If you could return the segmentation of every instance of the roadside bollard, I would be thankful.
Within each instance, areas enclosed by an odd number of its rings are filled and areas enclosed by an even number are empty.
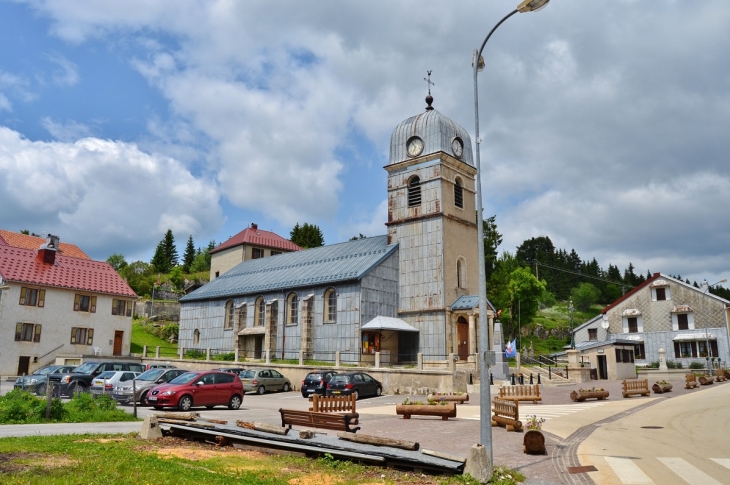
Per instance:
[[[469,375],[469,384],[472,385],[473,385],[473,376],[471,372]]]
[[[521,374],[519,377],[520,385],[524,385],[524,375]]]
[[[531,372],[530,377],[529,383],[530,385],[534,384],[533,379],[533,375]]]
[[[490,380],[489,378],[490,385],[494,385],[493,376],[493,375],[490,371]]]
[[[511,374],[511,385],[515,385],[516,384],[515,379],[515,374],[513,374],[515,373]]]
[[[541,384],[541,378],[540,374],[538,374],[538,378],[537,383],[540,384]]]
[[[551,380],[552,379],[551,374],[551,368],[552,367],[548,366],[549,380]]]

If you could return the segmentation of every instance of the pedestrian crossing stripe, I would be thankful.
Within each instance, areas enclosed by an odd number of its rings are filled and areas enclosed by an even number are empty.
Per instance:
[[[623,485],[653,485],[657,484],[630,458],[607,456],[602,457]],[[657,457],[656,459],[684,481],[691,484],[714,485],[721,485],[721,483],[702,470],[691,464],[683,458],[675,457]],[[726,468],[730,468],[730,458],[711,458],[709,459]]]
[[[519,419],[524,422],[529,417],[535,416],[539,419],[540,418],[548,419],[561,417],[581,411],[592,409],[607,403],[604,402],[590,402],[588,403],[583,403],[556,405],[532,404],[519,405]],[[479,420],[479,415],[475,416],[460,416],[460,418],[465,419]]]

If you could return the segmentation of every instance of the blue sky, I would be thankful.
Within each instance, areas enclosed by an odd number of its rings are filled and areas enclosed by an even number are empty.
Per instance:
[[[392,128],[424,108],[426,70],[433,70],[435,107],[473,133],[471,51],[517,2],[468,0],[458,3],[406,0],[397,3],[218,1],[18,1],[0,1],[0,228],[57,234],[101,260],[113,253],[147,261],[168,227],[182,247],[190,234],[198,246],[222,242],[253,222],[287,237],[295,222],[319,224],[329,244],[360,234],[385,234],[387,156]],[[485,215],[496,215],[505,250],[512,251],[525,239],[547,234],[558,248],[574,249],[585,259],[635,268],[715,281],[730,274],[728,165],[730,102],[730,5],[720,0],[663,2],[660,9],[650,0],[617,0],[610,2],[553,2],[540,12],[513,16],[496,33],[485,49],[487,68],[479,77]]]

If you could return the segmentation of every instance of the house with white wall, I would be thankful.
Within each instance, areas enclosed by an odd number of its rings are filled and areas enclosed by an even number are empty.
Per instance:
[[[108,263],[64,254],[59,251],[59,237],[49,235],[45,243],[36,249],[0,244],[0,360],[0,375],[23,375],[54,362],[80,363],[84,356],[118,356],[129,355],[133,304],[137,298],[136,294]]]

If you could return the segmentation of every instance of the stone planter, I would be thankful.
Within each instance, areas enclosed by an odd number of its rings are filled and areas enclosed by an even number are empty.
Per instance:
[[[669,383],[665,384],[655,383],[652,387],[653,392],[656,393],[660,394],[671,391],[673,385]]]
[[[466,393],[455,394],[453,393],[438,393],[434,394],[429,394],[427,397],[428,400],[454,402],[458,404],[462,404],[469,401],[469,395]]]
[[[529,454],[538,454],[542,455],[547,454],[545,446],[545,440],[544,436],[540,430],[527,430],[524,435],[523,442],[523,449],[524,453]]]
[[[422,404],[396,404],[396,415],[402,415],[404,419],[409,419],[412,415],[435,416],[441,417],[444,420],[448,420],[449,417],[456,418],[456,402],[452,402],[445,404],[426,405]]]
[[[577,391],[573,390],[570,395],[571,400],[577,402],[582,402],[588,399],[593,399],[602,400],[607,399],[609,395],[609,391]]]
[[[713,384],[714,380],[713,376],[709,375],[703,375],[698,377],[698,380],[701,385],[708,385]]]

